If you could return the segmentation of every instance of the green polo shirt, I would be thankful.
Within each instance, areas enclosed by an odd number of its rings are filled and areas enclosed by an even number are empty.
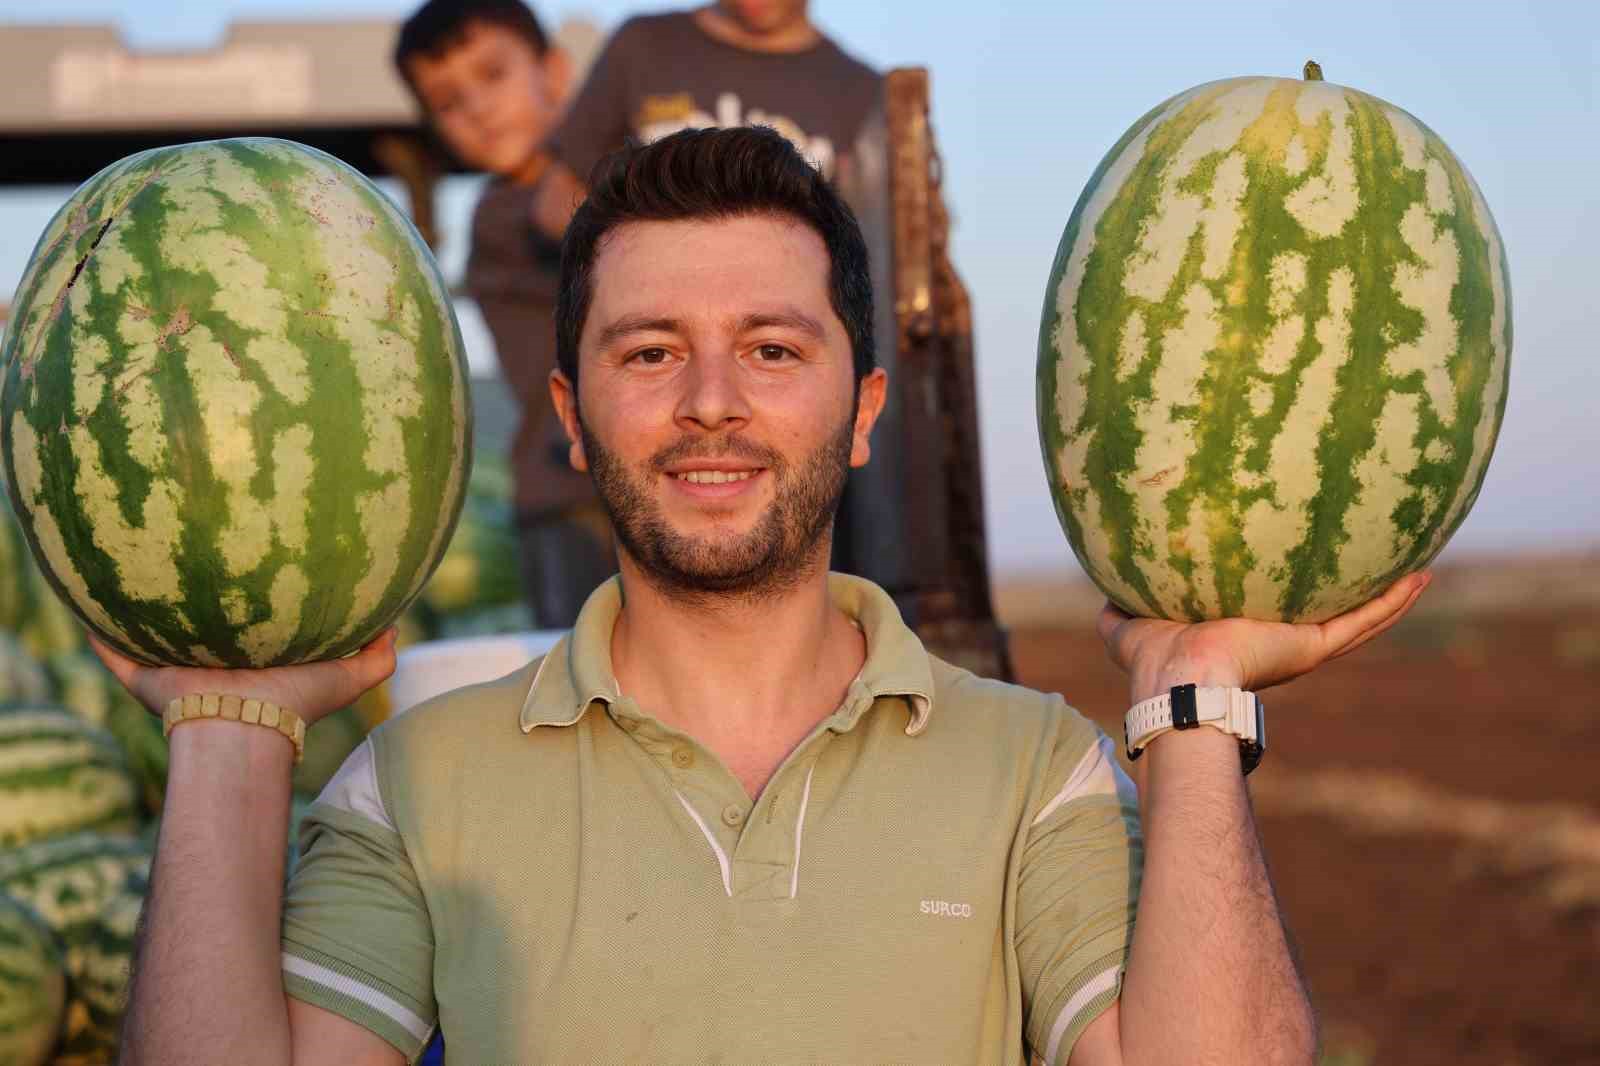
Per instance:
[[[308,814],[283,920],[283,963],[288,993],[354,1020],[414,1057],[440,1026],[452,1061],[470,1063],[1023,1063],[1029,1053],[1064,1064],[1081,1029],[1117,997],[1130,942],[1141,864],[1137,800],[1107,737],[1058,697],[980,678],[928,655],[883,591],[860,579],[831,575],[830,595],[865,633],[869,657],[844,699],[787,758],[754,803],[713,753],[618,692],[609,646],[622,595],[615,579],[592,595],[572,632],[541,659],[500,680],[448,693],[383,725],[349,759]]]

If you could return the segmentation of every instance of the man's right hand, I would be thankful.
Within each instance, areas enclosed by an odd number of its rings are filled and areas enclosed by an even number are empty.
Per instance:
[[[136,698],[159,717],[172,700],[192,694],[212,692],[270,701],[299,715],[308,726],[353,702],[359,695],[385,680],[394,671],[397,630],[391,627],[354,655],[342,659],[255,670],[236,670],[184,667],[153,667],[138,663],[91,636],[90,643],[98,657]]]

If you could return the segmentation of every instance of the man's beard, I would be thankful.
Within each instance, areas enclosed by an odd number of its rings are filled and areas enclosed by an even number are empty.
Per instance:
[[[635,474],[615,455],[602,446],[579,417],[580,430],[593,481],[620,544],[656,587],[696,601],[729,596],[744,600],[766,600],[787,591],[815,570],[820,560],[819,546],[830,528],[846,485],[856,412],[850,415],[827,440],[793,469],[779,452],[732,435],[709,440],[687,436],[653,454],[643,465],[643,477]],[[651,482],[664,475],[669,465],[691,459],[722,459],[730,456],[764,468],[774,481],[775,498],[749,533],[718,536],[685,535],[671,528],[651,494]]]

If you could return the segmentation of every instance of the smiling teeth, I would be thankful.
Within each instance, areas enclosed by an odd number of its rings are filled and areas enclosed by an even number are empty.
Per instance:
[[[680,480],[698,484],[718,484],[746,480],[753,475],[754,471],[725,472],[721,471],[692,471],[676,475]]]

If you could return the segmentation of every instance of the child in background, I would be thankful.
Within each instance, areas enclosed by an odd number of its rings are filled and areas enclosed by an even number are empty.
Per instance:
[[[474,213],[465,287],[479,306],[494,341],[501,370],[521,409],[511,457],[516,486],[515,503],[526,592],[538,628],[569,628],[588,593],[616,570],[608,528],[588,477],[569,468],[566,440],[549,405],[547,378],[556,361],[553,319],[560,244],[532,226],[532,206],[552,164],[544,142],[561,117],[571,86],[572,69],[567,55],[551,43],[533,12],[520,0],[429,0],[402,25],[393,62],[442,141],[465,165],[492,175]]]

